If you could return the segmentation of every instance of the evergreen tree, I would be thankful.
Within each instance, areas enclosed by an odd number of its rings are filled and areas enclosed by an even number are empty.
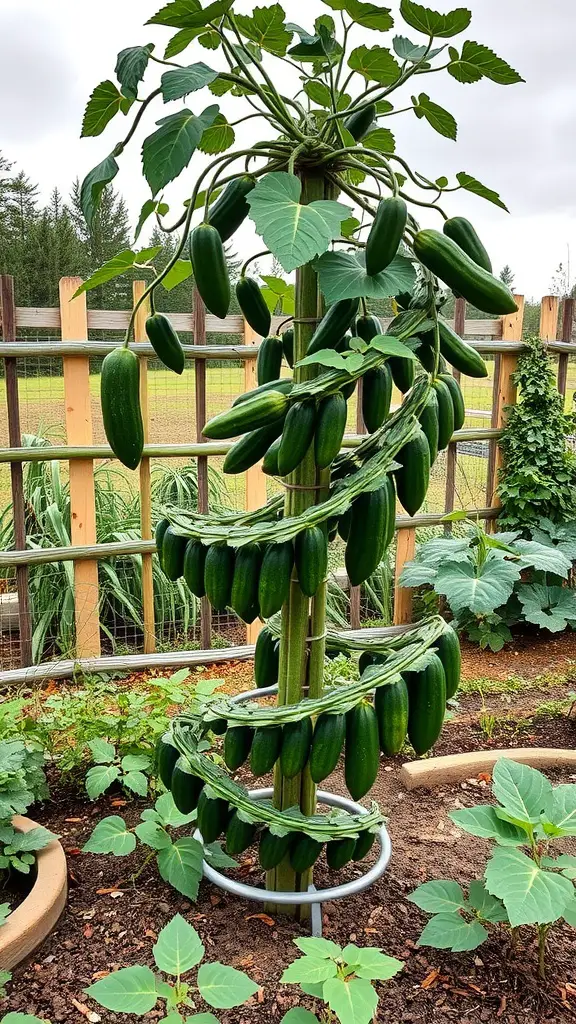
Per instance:
[[[502,282],[507,285],[511,289],[514,283],[515,275],[510,266],[507,263],[500,272],[499,277]]]
[[[76,232],[69,213],[58,190],[54,188],[49,203],[29,232],[26,259],[27,271],[34,305],[53,306],[58,304],[58,283],[61,277],[77,275],[85,257],[82,242]]]
[[[82,244],[83,260],[77,271],[80,276],[87,277],[98,267],[131,245],[129,216],[125,201],[111,186],[107,186],[104,190],[98,212],[89,229],[86,224],[80,202],[80,184],[77,178],[73,184],[68,211],[71,222]],[[131,289],[129,280],[125,278],[115,280],[88,293],[88,301],[92,308],[127,308],[131,303]]]

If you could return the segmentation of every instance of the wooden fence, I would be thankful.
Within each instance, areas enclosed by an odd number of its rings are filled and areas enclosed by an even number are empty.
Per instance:
[[[0,461],[10,465],[14,529],[14,550],[0,552],[0,567],[16,569],[21,665],[32,665],[31,621],[29,603],[29,567],[40,563],[70,561],[74,563],[76,650],[77,659],[98,659],[101,653],[98,582],[98,560],[126,554],[142,555],[143,639],[144,654],[152,657],[156,645],[152,564],[155,548],[152,529],[150,458],[196,458],[198,469],[198,499],[200,511],[208,510],[208,462],[211,457],[225,455],[232,442],[207,442],[203,437],[207,403],[207,362],[211,360],[241,360],[244,365],[244,388],[254,387],[258,339],[240,316],[220,320],[207,314],[197,294],[192,313],[170,314],[176,331],[191,333],[194,344],[184,345],[186,358],[195,362],[196,437],[192,442],[153,444],[149,442],[148,359],[155,355],[145,336],[146,305],[142,306],[135,324],[135,349],[141,361],[141,397],[145,434],[144,456],[139,471],[142,540],[97,544],[94,478],[94,460],[114,457],[107,446],[94,444],[89,379],[89,357],[106,355],[118,342],[88,341],[90,331],[121,332],[128,325],[129,311],[87,310],[85,295],[71,299],[80,281],[69,277],[60,282],[60,308],[15,307],[13,280],[6,276],[0,277],[1,356],[4,360],[9,446],[0,449]],[[482,353],[495,355],[493,399],[489,428],[457,431],[447,451],[444,510],[454,509],[458,442],[487,441],[490,448],[485,507],[471,510],[487,521],[497,516],[498,500],[495,490],[500,459],[497,441],[505,421],[507,407],[516,400],[512,377],[522,345],[524,298],[517,295],[518,313],[499,319],[467,319],[464,299],[456,302],[454,327]],[[23,464],[60,459],[69,465],[71,520],[71,547],[27,550],[23,479]],[[62,359],[63,368],[66,445],[31,448],[22,447],[18,361],[32,356]],[[548,296],[541,302],[540,335],[558,357],[558,387],[565,394],[569,356],[576,353],[576,344],[571,344],[574,303]],[[422,514],[415,517],[398,516],[394,605],[394,622],[398,625],[411,621],[412,593],[397,583],[404,562],[414,556],[417,526],[438,525],[443,515]],[[245,508],[258,508],[266,499],[266,479],[258,465],[247,472],[245,480]],[[206,651],[211,645],[211,608],[204,598],[201,609],[201,647]],[[26,329],[59,332],[62,341],[17,341],[19,332]],[[239,334],[241,345],[206,345],[207,334]],[[360,590],[351,589],[351,627],[360,627]],[[358,401],[357,434],[345,437],[345,446],[353,447],[365,430]],[[259,625],[247,627],[247,644],[255,642]],[[142,293],[144,282],[133,284],[134,302]]]

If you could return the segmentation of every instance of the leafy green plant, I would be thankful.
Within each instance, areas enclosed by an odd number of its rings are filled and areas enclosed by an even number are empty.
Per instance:
[[[44,848],[58,836],[42,826],[38,826],[26,832],[17,831],[12,824],[5,821],[0,821],[0,873],[14,871],[28,875],[36,861],[35,853]],[[8,914],[2,915],[2,909],[7,907],[6,903],[0,907],[0,925]]]
[[[8,903],[0,904],[0,926],[5,923],[10,913],[10,906]],[[5,972],[0,972],[0,997],[2,993],[3,986],[8,979],[2,977]]]
[[[0,740],[0,822],[9,821],[14,814],[24,814],[33,803],[48,796],[48,790],[44,770],[45,757],[43,751],[32,749],[21,739]]]
[[[467,897],[457,882],[450,880],[427,881],[407,898],[422,910],[433,915],[420,936],[420,944],[460,952],[475,949],[487,939],[489,926],[504,924],[513,929],[523,925],[536,926],[538,940],[540,977],[545,975],[546,940],[552,926],[562,920],[576,928],[576,894],[573,882],[576,878],[576,857],[565,854],[553,854],[551,847],[555,840],[576,836],[576,784],[564,784],[553,786],[545,776],[535,769],[508,759],[500,759],[493,769],[493,789],[496,805],[480,805],[451,812],[450,817],[457,826],[472,835],[493,840],[495,845],[482,878],[469,883]]]
[[[1,1019],[0,1024],[46,1024],[46,1021],[34,1015],[13,1011],[5,1015]]]
[[[118,970],[97,981],[85,990],[86,994],[108,1010],[144,1016],[162,1002],[168,1024],[217,1024],[217,1018],[210,1012],[197,1012],[199,999],[213,1009],[226,1009],[242,1005],[260,988],[243,972],[218,962],[203,962],[205,950],[197,931],[178,913],[160,932],[153,948],[154,960],[157,970],[175,981],[167,980],[145,965],[136,965]],[[182,978],[198,966],[195,984]]]
[[[101,738],[97,738],[88,742],[94,764],[88,771],[86,777],[86,791],[91,799],[95,800],[105,792],[116,782],[138,796],[145,797],[148,791],[148,778],[146,773],[150,771],[152,764],[152,758],[146,755],[128,754],[120,758],[113,744]]]
[[[378,994],[372,982],[385,981],[395,976],[404,966],[403,962],[388,956],[377,947],[359,947],[351,943],[342,948],[333,941],[322,938],[295,938],[294,942],[304,955],[290,964],[283,973],[281,982],[298,984],[302,992],[322,1000],[341,1024],[367,1024],[374,1019],[378,1004]]]

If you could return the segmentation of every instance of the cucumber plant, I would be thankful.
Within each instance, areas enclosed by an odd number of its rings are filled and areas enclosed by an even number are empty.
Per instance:
[[[324,693],[327,546],[338,534],[346,542],[348,574],[359,585],[375,571],[394,535],[396,496],[408,514],[416,514],[426,498],[431,463],[462,420],[463,397],[446,364],[474,377],[487,376],[483,359],[440,317],[448,286],[492,315],[511,313],[517,308],[510,290],[490,273],[486,251],[471,224],[446,216],[442,196],[463,189],[506,209],[499,195],[465,171],[432,180],[399,155],[388,118],[407,110],[449,139],[456,139],[454,116],[415,88],[416,76],[446,70],[458,82],[519,83],[520,75],[488,47],[466,39],[459,47],[447,42],[467,30],[472,14],[462,7],[442,15],[410,0],[401,0],[400,16],[421,43],[396,34],[387,48],[380,41],[395,23],[388,8],[355,0],[324,0],[328,10],[308,28],[293,23],[301,5],[256,7],[250,15],[236,10],[235,0],[170,0],[147,24],[175,29],[161,58],[152,43],[123,49],[116,65],[117,86],[109,81],[97,86],[87,106],[82,134],[99,135],[115,115],[134,116],[126,136],[85,179],[81,191],[83,211],[91,223],[103,189],[119,172],[119,159],[153,105],[176,103],[142,142],[143,173],[151,192],[142,209],[138,229],[152,216],[166,234],[179,233],[173,256],[147,287],[129,320],[123,350],[106,357],[102,378],[104,420],[109,443],[119,459],[133,469],[142,451],[137,357],[130,345],[138,306],[158,290],[191,274],[210,314],[224,319],[232,295],[222,247],[249,217],[265,249],[245,260],[236,295],[252,328],[265,334],[256,388],[206,424],[203,434],[214,441],[240,437],[227,455],[225,471],[242,472],[263,458],[263,471],[281,479],[286,492],[254,512],[205,514],[168,507],[156,533],[161,562],[170,579],[184,578],[193,593],[252,622],[265,612],[272,636],[258,646],[257,682],[278,683],[278,706],[238,708],[222,697],[179,716],[159,751],[161,770],[181,807],[198,807],[200,825],[212,836],[225,831],[234,850],[258,838],[269,889],[307,890],[312,865],[326,843],[329,865],[365,857],[382,820],[380,813],[316,816],[315,784],[333,768],[345,741],[347,782],[359,800],[374,782],[380,745],[388,751],[406,730],[421,753],[434,743],[441,727],[449,677],[455,677],[459,657],[452,642],[435,647],[447,628],[439,617],[379,651],[360,679]],[[224,749],[231,771],[247,758],[258,773],[277,763],[274,805],[258,804],[199,748],[205,727],[226,733]],[[294,280],[294,313],[279,345],[270,316],[270,295],[261,291],[249,264],[268,253]],[[346,404],[361,379],[367,436],[351,454],[340,454]],[[169,212],[165,189],[186,170],[196,150],[213,158],[198,172],[182,212]],[[171,331],[148,331],[158,356],[178,372],[182,362]],[[82,286],[150,260],[149,253],[128,251]],[[369,306],[381,298],[393,298],[395,317],[385,332]],[[235,126],[249,121],[254,130],[248,143],[235,149]],[[396,700],[372,706],[371,693],[394,684]],[[445,231],[417,223],[418,209],[449,225]],[[404,395],[400,409],[390,416],[392,382]],[[202,109],[194,95],[205,86],[217,100]],[[188,63],[196,46],[210,50],[209,62]],[[234,121],[227,116],[238,100],[247,112]],[[293,372],[289,378],[279,376],[282,357]]]

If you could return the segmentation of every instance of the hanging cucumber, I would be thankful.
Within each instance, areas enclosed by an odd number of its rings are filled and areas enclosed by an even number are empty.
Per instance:
[[[208,797],[205,786],[199,797],[197,809],[197,824],[205,845],[215,842],[226,828],[229,812],[228,803],[225,799]]]
[[[345,299],[336,302],[329,309],[317,327],[309,343],[306,355],[310,355],[323,349],[334,349],[342,340],[357,312],[360,299]]]
[[[255,729],[250,752],[250,768],[253,775],[257,777],[266,774],[272,770],[280,754],[282,742],[282,728],[278,726],[263,726]]]
[[[190,765],[186,758],[181,756],[175,764],[170,784],[170,790],[177,809],[183,814],[189,814],[196,809],[205,782],[198,776],[194,774]]]
[[[236,397],[232,403],[232,407],[236,407],[243,404],[247,401],[252,399],[259,395],[272,391],[276,391],[288,395],[295,384],[292,379],[284,378],[278,378],[242,394]]]
[[[293,369],[294,363],[294,331],[291,327],[282,333],[282,344],[284,357],[289,367]]]
[[[344,122],[344,126],[356,141],[359,141],[367,134],[374,123],[377,115],[377,109],[375,104],[370,104],[363,109],[351,114]]]
[[[280,767],[282,776],[289,779],[293,778],[303,770],[308,760],[312,741],[313,729],[311,718],[306,718],[299,721],[285,724],[282,733],[282,743],[280,757]]]
[[[168,579],[174,582],[183,576],[185,553],[188,541],[186,537],[180,536],[174,532],[170,525],[164,533],[162,544],[162,566],[164,573]]]
[[[138,358],[132,350],[120,346],[108,354],[103,361],[101,371],[101,403],[103,422],[107,440],[115,455],[123,465],[132,470],[137,468],[141,460],[144,443],[144,431],[140,403],[140,370]]]
[[[333,840],[326,844],[326,859],[329,868],[333,870],[339,870],[352,860],[356,847],[356,839],[352,838],[346,838],[339,840]]]
[[[380,321],[377,316],[371,314],[367,314],[357,318],[355,322],[355,327],[356,335],[368,344],[374,337],[383,333],[383,329]]]
[[[406,204],[400,196],[393,196],[381,201],[378,206],[367,241],[365,253],[366,261],[366,271],[369,276],[375,275],[387,268],[396,255],[406,227],[408,212]]]
[[[189,589],[195,596],[200,598],[205,596],[205,586],[204,582],[205,564],[208,548],[199,541],[190,539],[187,543],[184,555],[183,570],[183,575]]]
[[[483,378],[488,376],[487,366],[481,355],[466,342],[462,339],[443,321],[439,321],[440,345],[440,350],[448,363],[465,375],[476,378]]]
[[[368,651],[363,651],[360,656],[358,662],[358,669],[361,677],[367,668],[376,665],[385,663],[387,659],[387,655],[375,653]]]
[[[313,839],[305,835],[300,835],[295,841],[290,852],[290,862],[293,869],[296,873],[300,874],[311,868],[321,854],[324,844]]]
[[[433,383],[433,387],[436,394],[438,406],[438,449],[443,450],[448,446],[454,432],[454,406],[450,389],[442,379],[438,378]]]
[[[249,207],[246,198],[255,186],[257,180],[247,173],[236,178],[228,184],[218,198],[210,207],[208,211],[208,224],[217,230],[224,244],[237,230],[249,214]]]
[[[274,389],[248,397],[245,401],[214,417],[203,427],[203,434],[208,438],[218,440],[236,436],[271,424],[284,417],[288,408],[289,403],[288,396]]]
[[[282,431],[283,421],[279,420],[269,426],[259,428],[246,434],[238,440],[228,452],[224,461],[223,468],[224,473],[231,474],[242,473],[260,461],[266,453],[275,439],[279,437]]]
[[[292,541],[282,543],[270,544],[266,548],[260,571],[258,586],[258,599],[261,615],[265,620],[280,610],[288,597],[290,588],[290,583],[294,561],[294,550]]]
[[[233,726],[227,729],[224,737],[223,754],[226,765],[233,773],[245,762],[249,755],[253,737],[253,730],[247,726]]]
[[[360,861],[365,858],[370,851],[375,841],[376,837],[375,833],[371,832],[366,829],[361,833],[356,841],[353,857],[354,862]]]
[[[260,547],[256,544],[248,544],[239,548],[236,554],[232,584],[230,604],[234,611],[245,623],[252,623],[259,613],[258,596],[258,585],[262,556]]]
[[[261,867],[265,870],[270,870],[276,867],[287,855],[294,837],[294,833],[290,832],[283,836],[276,836],[267,829],[262,832],[259,847],[259,860]]]
[[[317,468],[322,469],[327,468],[339,453],[346,428],[347,412],[347,405],[343,393],[339,392],[325,398],[319,403],[315,425],[314,440],[315,461]]]
[[[184,352],[178,336],[167,317],[160,313],[156,313],[147,318],[145,327],[147,336],[156,354],[162,363],[178,374],[182,374],[185,363]]]
[[[205,561],[204,583],[206,595],[215,611],[224,611],[226,607],[230,605],[232,585],[234,573],[234,550],[224,544],[211,544],[208,549]]]
[[[278,467],[279,475],[283,477],[288,475],[300,465],[313,441],[316,421],[316,403],[312,400],[300,402],[294,402],[289,408],[283,427],[281,440],[278,452]]]
[[[380,756],[377,718],[372,704],[366,701],[362,701],[346,713],[345,774],[346,785],[354,801],[360,799],[371,789],[378,774]]]
[[[461,651],[458,635],[452,627],[449,627],[435,642],[439,659],[442,663],[444,669],[446,685],[446,699],[453,698],[459,687],[461,668]]]
[[[428,441],[430,452],[430,465],[432,466],[437,458],[439,438],[439,410],[438,399],[436,391],[431,388],[428,394],[424,408],[419,417],[419,421],[422,429]]]
[[[225,254],[221,238],[217,229],[209,224],[204,223],[195,228],[190,236],[190,252],[195,284],[209,312],[223,320],[227,315],[230,303],[230,284]]]
[[[440,735],[445,715],[446,697],[446,679],[441,659],[434,654],[430,663],[423,671],[405,673],[409,697],[408,737],[416,753],[421,756],[432,748]]]
[[[161,569],[162,567],[162,544],[164,535],[170,524],[167,519],[161,519],[157,524],[155,530],[155,535],[156,551]]]
[[[414,359],[395,356],[390,358],[387,363],[390,369],[394,383],[400,392],[404,394],[413,386],[415,376]]]
[[[330,775],[335,768],[341,755],[346,733],[346,715],[338,713],[334,714],[323,713],[318,718],[315,725],[309,760],[309,768],[312,781],[317,784],[321,782]]]
[[[389,414],[392,395],[392,376],[388,364],[367,371],[363,376],[362,395],[362,413],[367,432],[372,433],[381,426]]]
[[[257,826],[253,823],[246,822],[241,819],[237,811],[234,811],[231,816],[226,827],[225,838],[226,851],[230,857],[237,856],[243,853],[253,842],[257,831]]]
[[[461,430],[465,421],[465,406],[462,391],[458,382],[452,374],[442,373],[439,378],[447,387],[450,392],[453,404],[454,414],[454,430]]]
[[[256,367],[257,379],[259,386],[269,383],[278,379],[280,375],[283,352],[283,345],[281,337],[277,335],[272,335],[263,338],[263,341],[259,344]]]
[[[263,628],[258,635],[255,648],[254,672],[256,687],[265,688],[275,685],[278,679],[279,661],[279,641],[275,639],[269,629]]]
[[[470,221],[463,217],[454,217],[445,221],[443,227],[443,233],[451,239],[477,264],[488,272],[492,274],[492,263],[489,255]]]
[[[176,749],[171,741],[171,735],[168,731],[158,741],[156,749],[156,763],[158,775],[162,783],[166,789],[170,789],[171,780],[174,768],[180,756],[179,751]]]
[[[341,515],[338,521],[338,533],[342,540],[347,541],[350,533],[352,518],[352,506],[346,512]]]
[[[250,326],[259,336],[266,337],[269,333],[271,322],[271,315],[260,288],[256,280],[246,276],[241,276],[236,285],[236,294],[242,314]]]
[[[353,502],[351,524],[345,552],[345,564],[351,586],[357,586],[364,582],[375,570],[381,561],[390,532],[390,522],[395,520],[395,499],[394,488],[387,483],[376,490],[360,494]]]
[[[280,476],[278,466],[278,457],[281,441],[281,435],[271,444],[263,459],[262,468],[264,474],[271,476]]]
[[[376,689],[374,706],[378,724],[380,748],[385,755],[392,756],[398,754],[403,748],[407,736],[409,707],[408,690],[405,680],[401,676],[397,681],[381,686]]]
[[[306,596],[313,597],[326,577],[328,562],[327,536],[323,528],[319,526],[312,526],[300,532],[297,536],[295,542],[295,560],[300,588]]]
[[[421,429],[414,439],[407,443],[396,456],[396,460],[400,465],[400,469],[395,471],[396,490],[401,505],[410,516],[415,516],[425,500],[429,482],[430,472],[430,449],[428,439]]]
[[[450,238],[433,229],[426,229],[418,232],[413,243],[414,251],[419,261],[450,287],[462,295],[466,300],[479,309],[494,315],[502,315],[518,311],[513,295],[506,285],[476,263]]]

